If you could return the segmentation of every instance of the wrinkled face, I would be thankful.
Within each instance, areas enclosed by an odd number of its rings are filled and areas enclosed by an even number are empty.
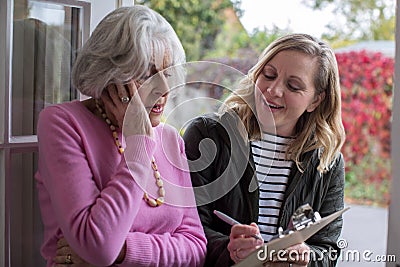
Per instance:
[[[255,104],[257,115],[262,127],[263,131],[274,133],[281,136],[293,136],[296,124],[300,117],[305,112],[311,112],[319,105],[323,98],[323,95],[316,95],[316,90],[314,86],[314,77],[318,64],[316,59],[303,53],[296,51],[286,50],[278,53],[266,64],[257,78],[255,92]],[[271,123],[271,114],[275,124]]]
[[[149,69],[149,70],[143,78],[135,82],[138,89],[139,95],[149,115],[150,121],[153,127],[154,127],[160,124],[162,115],[167,101],[169,91],[169,87],[167,83],[168,71],[166,70],[158,70],[154,64]]]

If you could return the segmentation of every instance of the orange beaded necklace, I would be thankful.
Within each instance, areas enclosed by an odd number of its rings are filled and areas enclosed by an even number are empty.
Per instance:
[[[156,180],[156,184],[158,187],[158,193],[159,197],[156,199],[150,198],[146,192],[144,194],[143,198],[149,206],[154,207],[160,206],[164,203],[165,191],[161,177],[161,175],[155,162],[154,156],[153,158],[152,156],[151,163],[155,180]],[[112,132],[112,135],[115,141],[115,143],[117,147],[120,154],[124,154],[124,149],[120,141],[119,140],[118,134],[115,127],[107,116],[105,112],[101,106],[99,102],[96,98],[95,103],[96,107],[99,112],[109,127]]]

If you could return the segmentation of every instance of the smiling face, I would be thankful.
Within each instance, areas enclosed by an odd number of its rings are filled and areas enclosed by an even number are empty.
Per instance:
[[[316,95],[316,90],[314,86],[314,77],[318,64],[317,59],[300,52],[291,50],[284,50],[275,55],[263,68],[256,81],[255,96],[255,104],[257,115],[263,130],[267,132],[274,133],[281,136],[290,136],[294,135],[296,123],[304,112],[311,112],[319,105],[323,98],[323,95]],[[271,120],[267,119],[271,113],[274,119],[274,125],[271,124]]]

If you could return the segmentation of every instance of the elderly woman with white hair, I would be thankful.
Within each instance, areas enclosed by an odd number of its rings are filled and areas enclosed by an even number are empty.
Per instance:
[[[181,43],[169,23],[159,14],[144,6],[135,5],[114,10],[101,21],[78,55],[72,71],[73,84],[81,93],[91,98],[81,101],[77,100],[47,107],[40,114],[38,125],[39,161],[36,179],[44,229],[44,240],[41,251],[49,266],[61,266],[73,264],[104,266],[202,266],[205,258],[206,240],[196,207],[182,139],[174,128],[160,122],[169,91],[167,68],[185,62],[185,55]]]

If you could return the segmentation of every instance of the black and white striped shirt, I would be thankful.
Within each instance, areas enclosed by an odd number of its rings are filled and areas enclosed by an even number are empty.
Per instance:
[[[292,163],[292,161],[285,160],[285,152],[289,142],[293,139],[274,135],[263,133],[261,140],[251,142],[251,147],[256,169],[256,173],[259,184],[259,190],[260,194],[259,201],[259,216],[258,223],[262,237],[265,241],[269,241],[271,237],[277,234],[279,212],[284,196]]]

